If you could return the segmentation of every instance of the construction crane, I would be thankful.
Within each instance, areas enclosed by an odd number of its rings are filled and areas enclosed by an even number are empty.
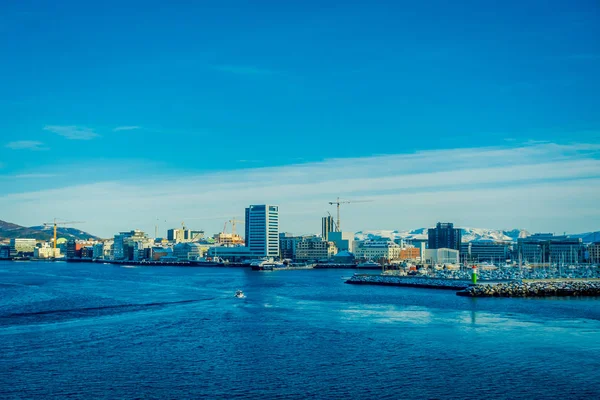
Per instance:
[[[223,229],[222,234],[225,234],[226,233],[226,229],[227,223],[230,221],[225,221]]]
[[[236,232],[236,223],[245,223],[244,221],[236,219],[234,216],[232,219],[227,222],[230,222],[232,225],[232,236],[235,236]]]
[[[43,225],[47,227],[48,226],[53,226],[53,231],[54,245],[53,243],[54,252],[53,257],[56,253],[57,243],[57,225],[68,225],[84,223],[83,221],[76,221],[60,222],[56,220],[56,218],[53,219],[55,220],[51,223],[44,223]]]
[[[347,204],[363,202],[369,202],[372,200],[358,200],[352,201],[346,200],[342,200],[338,197],[336,201],[332,201],[328,203],[331,205],[336,205],[337,207],[337,218],[336,227],[338,232],[341,232],[340,211],[340,205],[343,204]]]

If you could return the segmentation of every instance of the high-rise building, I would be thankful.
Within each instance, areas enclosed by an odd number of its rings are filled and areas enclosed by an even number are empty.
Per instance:
[[[438,249],[442,248],[458,250],[460,251],[462,232],[459,228],[454,228],[452,223],[444,223],[438,222],[435,228],[430,228],[428,231],[428,249]]]
[[[251,253],[258,257],[268,257],[279,258],[279,217],[278,206],[272,205],[252,205],[245,209],[245,243]]]
[[[330,232],[334,232],[336,231],[335,226],[335,224],[332,216],[322,217],[322,235],[321,235],[324,241],[328,241],[329,234]]]

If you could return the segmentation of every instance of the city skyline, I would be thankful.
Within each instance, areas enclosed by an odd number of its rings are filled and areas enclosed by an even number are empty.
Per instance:
[[[10,61],[0,65],[3,76],[0,117],[0,219],[31,225],[57,218],[86,221],[82,228],[103,236],[135,227],[152,233],[157,218],[176,228],[182,220],[210,216],[241,217],[247,204],[273,203],[282,207],[281,229],[300,233],[319,232],[319,219],[335,209],[327,204],[338,197],[373,202],[342,206],[343,229],[350,231],[374,229],[410,229],[448,220],[460,225],[503,229],[522,228],[530,231],[581,232],[597,230],[600,223],[600,122],[600,57],[598,7],[594,2],[505,4],[500,9],[484,3],[464,5],[437,1],[428,4],[360,3],[328,8],[317,2],[254,4],[239,2],[135,7],[119,12],[129,2],[91,4],[67,1],[58,9],[51,2],[32,5],[14,1],[0,6],[4,18],[0,30],[10,39],[0,43],[0,50]],[[189,226],[214,232],[221,231],[222,221],[213,220]]]

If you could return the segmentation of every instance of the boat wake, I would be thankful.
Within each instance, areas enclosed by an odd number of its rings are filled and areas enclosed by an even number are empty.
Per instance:
[[[167,302],[159,302],[136,304],[131,304],[111,305],[95,307],[88,307],[54,310],[48,310],[20,313],[15,313],[0,315],[2,319],[50,315],[73,314],[84,313],[92,311],[115,310],[138,310],[156,307],[162,307],[170,305],[185,304],[193,303],[203,301],[214,300],[214,298],[209,298],[205,299],[196,299]]]

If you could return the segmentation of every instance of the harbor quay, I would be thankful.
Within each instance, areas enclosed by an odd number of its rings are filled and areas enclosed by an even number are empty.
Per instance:
[[[443,289],[462,290],[467,288],[471,284],[470,281],[464,280],[437,278],[410,276],[400,276],[372,274],[355,274],[345,282],[349,284],[364,284],[371,285],[394,286],[414,287],[427,288]]]

